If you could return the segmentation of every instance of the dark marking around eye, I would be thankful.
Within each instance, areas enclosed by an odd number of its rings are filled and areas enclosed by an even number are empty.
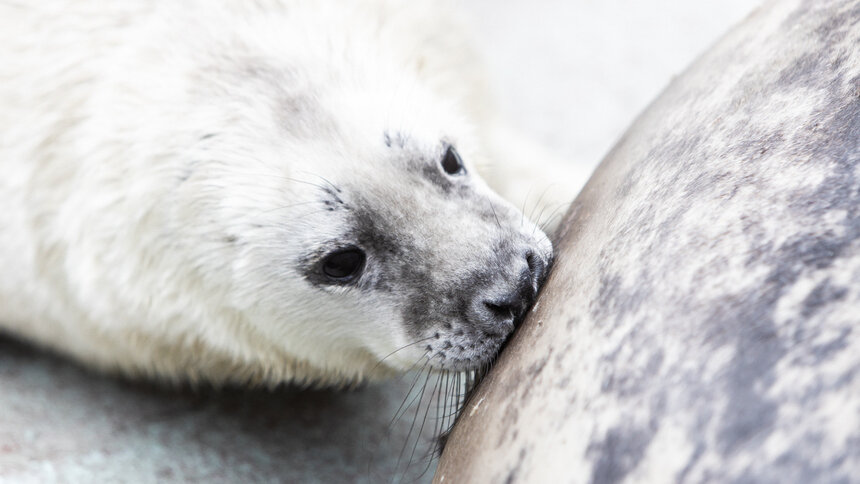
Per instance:
[[[415,159],[416,163],[427,179],[439,188],[444,193],[449,196],[455,194],[466,198],[470,198],[474,196],[471,184],[467,182],[464,177],[467,173],[465,166],[460,156],[454,147],[446,143],[443,145],[444,151],[441,157],[437,154],[431,158],[432,162],[426,158]]]

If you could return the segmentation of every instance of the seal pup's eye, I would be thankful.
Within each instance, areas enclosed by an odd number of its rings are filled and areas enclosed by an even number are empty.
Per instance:
[[[334,281],[339,282],[348,282],[356,278],[362,272],[366,258],[365,254],[362,250],[355,247],[351,247],[328,254],[322,261],[322,270],[325,276]]]
[[[460,175],[465,173],[465,169],[461,157],[453,146],[449,146],[446,151],[441,163],[443,170],[450,175]]]

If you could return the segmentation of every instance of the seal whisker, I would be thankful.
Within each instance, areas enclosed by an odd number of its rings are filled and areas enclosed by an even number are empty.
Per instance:
[[[444,391],[441,396],[442,403],[441,410],[437,403],[437,416],[436,418],[438,426],[435,433],[436,437],[444,435],[446,428],[447,416],[450,393],[450,387],[451,371],[445,371],[444,380]],[[437,456],[441,454],[440,449],[441,442],[439,438],[437,438],[432,451]]]
[[[313,186],[325,191],[329,189],[324,185],[319,184],[309,181],[283,175],[279,175],[275,173],[262,173],[246,172],[242,172],[242,175],[248,176],[263,177],[268,177],[277,178],[285,180],[303,184]],[[260,160],[254,160],[259,162],[263,164]],[[319,176],[318,174],[313,176]]]
[[[320,203],[319,201],[315,200],[300,202],[292,204],[282,206],[257,212],[256,213],[247,215],[246,217],[257,216],[267,214],[275,211],[282,210],[299,206],[311,204]]]
[[[462,378],[463,372],[457,372],[452,375],[453,383],[450,389],[450,411],[447,407],[443,416],[445,424],[444,431],[439,433],[436,440],[436,452],[439,456],[444,449],[449,435],[456,420],[456,416],[461,412],[463,401],[461,398],[463,394],[462,389]]]
[[[539,197],[532,208],[530,209],[528,218],[530,220],[534,220],[534,214],[537,209],[541,206],[541,202],[551,187],[548,186],[543,189]],[[537,217],[540,218],[540,212]]]
[[[531,185],[526,193],[526,195],[523,200],[522,205],[520,212],[521,218],[520,223],[520,227],[522,227],[524,223],[524,218],[525,208],[532,189]]]
[[[323,213],[330,211],[330,209],[325,208],[327,209],[316,210],[302,214],[298,217],[296,217],[296,220],[300,220],[304,218],[309,217],[312,215],[316,214]]]
[[[497,214],[493,205],[491,203],[490,205],[491,209],[498,227],[500,228],[498,229],[502,229],[502,226],[500,222]]]
[[[424,338],[408,344],[401,347],[393,351],[378,361],[371,371],[371,373],[378,368],[378,366],[382,364],[385,360],[401,350],[405,349],[420,343],[435,338],[431,336],[431,337]]]
[[[448,408],[450,393],[450,387],[451,371],[445,371],[445,390],[444,392],[442,406],[438,420],[440,421],[440,426],[438,434],[445,430],[444,429],[446,415]]]
[[[422,434],[426,424],[430,409],[433,405],[433,401],[439,388],[442,375],[443,374],[439,373],[435,383],[428,399],[421,426],[420,426],[415,438],[415,442],[405,469],[404,470],[408,470],[412,463],[419,443],[420,443]],[[419,400],[418,410],[420,411],[421,402]]]
[[[434,427],[434,440],[433,445],[425,454],[423,459],[426,463],[425,467],[415,480],[416,481],[425,475],[430,468],[435,458],[441,455],[440,445],[441,441],[440,436],[444,434],[446,428],[445,425],[446,420],[445,416],[448,405],[448,401],[450,386],[450,381],[452,372],[447,370],[442,372],[438,383],[439,387],[434,396],[436,407],[436,415],[435,419],[437,423]],[[440,402],[443,404],[440,409]]]
[[[341,189],[336,185],[326,178],[318,174],[304,170],[301,170],[300,173],[306,173],[312,176],[318,177],[331,187],[335,192],[340,193]]]
[[[418,365],[423,361],[423,358],[427,356],[427,353],[424,355],[406,369],[400,376],[396,377],[396,381],[402,381],[404,377],[414,370],[415,370]],[[424,362],[426,367],[427,362]],[[422,371],[425,366],[422,366]],[[414,381],[413,384],[414,386]]]
[[[426,368],[431,360],[428,356],[422,367],[417,372],[410,387],[392,419],[389,423],[389,428],[391,428],[396,421],[402,416],[401,411],[402,409],[404,415],[405,413],[415,400],[413,397],[408,406],[406,403],[409,399],[416,384],[425,368]]]
[[[426,387],[432,373],[432,369],[428,369],[427,374],[418,396],[418,402],[414,416],[400,453],[398,457],[395,469],[399,469],[406,448],[414,430],[415,425],[417,421],[417,417],[420,412],[421,402],[425,393]]]
[[[532,233],[534,233],[535,229],[539,228],[542,230],[546,230],[549,224],[555,217],[564,215],[573,202],[572,201],[568,202],[564,202],[557,204],[557,205],[550,214],[544,222],[537,221],[534,226]]]

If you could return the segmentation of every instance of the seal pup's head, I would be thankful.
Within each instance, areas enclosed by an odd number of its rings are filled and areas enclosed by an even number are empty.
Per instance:
[[[173,229],[186,235],[188,253],[176,260],[193,261],[195,285],[182,291],[206,291],[200,299],[207,304],[203,334],[194,336],[257,368],[255,378],[336,383],[386,375],[420,366],[457,371],[479,368],[491,359],[535,298],[553,256],[548,237],[517,209],[491,190],[478,174],[479,166],[491,165],[467,101],[451,86],[455,81],[431,77],[428,66],[372,50],[360,40],[365,33],[344,32],[361,24],[344,20],[341,38],[331,32],[316,43],[273,22],[271,33],[259,26],[240,43],[220,40],[197,55],[185,92],[191,103],[176,107],[187,115],[174,117],[197,133],[186,165],[178,172]]]
[[[406,102],[387,91],[340,84],[306,97],[271,100],[281,110],[288,102],[292,119],[261,124],[232,125],[200,140],[200,153],[208,157],[185,182],[220,187],[214,215],[226,230],[222,237],[231,260],[231,304],[243,317],[242,325],[260,336],[252,345],[268,345],[340,382],[407,370],[425,363],[432,368],[460,371],[478,368],[492,358],[535,298],[553,256],[548,237],[517,209],[491,190],[478,174],[478,160],[483,161],[480,143],[458,111],[428,91],[412,88]]]
[[[295,268],[308,288],[333,308],[349,308],[340,330],[356,339],[366,337],[364,343],[385,365],[404,371],[426,357],[430,367],[458,371],[474,369],[490,361],[534,300],[551,261],[552,247],[546,236],[514,208],[489,189],[449,135],[426,138],[383,133],[377,161],[365,163],[350,173],[331,173],[318,180],[317,204],[322,211],[311,216],[315,223],[328,228],[306,238]],[[371,336],[369,327],[378,332]]]

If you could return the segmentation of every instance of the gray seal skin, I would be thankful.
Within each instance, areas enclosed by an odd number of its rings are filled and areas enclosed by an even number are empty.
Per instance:
[[[533,311],[471,399],[450,436],[434,482],[856,482],[860,473],[860,94],[860,1],[768,1],[686,71],[642,114],[599,167],[562,222],[556,264]]]

